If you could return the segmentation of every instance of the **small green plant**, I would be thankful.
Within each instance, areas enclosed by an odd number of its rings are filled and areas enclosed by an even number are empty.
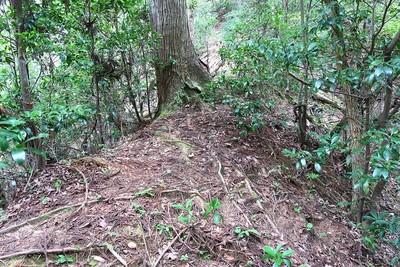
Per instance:
[[[280,183],[276,181],[275,182],[274,180],[273,185],[275,189],[274,195],[282,195],[284,194],[284,190],[283,192],[282,187]]]
[[[300,213],[301,212],[301,208],[298,203],[295,203],[293,209],[296,213]]]
[[[110,173],[110,169],[108,168],[102,168],[101,171],[103,174],[109,174]]]
[[[133,202],[131,204],[133,210],[137,213],[141,215],[144,215],[146,211],[140,204]]]
[[[185,255],[181,255],[180,260],[183,261],[188,261],[189,259],[189,258],[188,254],[183,254]]]
[[[274,187],[279,188],[281,187],[281,184],[278,182],[274,181],[273,184]]]
[[[150,197],[154,197],[155,195],[152,187],[145,189],[134,194],[136,195],[134,196],[141,197],[145,196]]]
[[[364,229],[363,237],[363,241],[374,253],[377,245],[377,240],[378,238],[392,244],[400,249],[400,237],[397,236],[400,232],[400,217],[394,216],[390,216],[390,212],[385,212],[379,213],[372,211],[368,216],[364,216],[364,220],[369,221],[369,223]],[[396,237],[393,239],[388,239],[387,237],[388,235]]]
[[[309,222],[310,223],[307,223],[306,227],[307,231],[312,231],[313,229],[313,224]]]
[[[186,201],[185,205],[183,205],[179,203],[173,203],[171,206],[174,208],[183,211],[179,214],[178,219],[179,221],[183,223],[188,224],[194,222],[196,219],[193,213],[192,207],[193,199],[190,199]]]
[[[175,229],[171,226],[166,225],[162,224],[157,224],[156,226],[156,230],[160,233],[158,234],[166,234],[168,239],[171,240],[173,239],[173,229]]]
[[[213,218],[214,224],[218,225],[222,220],[223,222],[223,216],[219,213],[216,210],[221,207],[221,203],[220,203],[218,198],[215,198],[210,202],[205,203],[206,206],[208,206],[208,208],[205,212],[204,217],[208,217],[211,214],[213,214]]]
[[[46,196],[42,196],[40,199],[42,204],[46,204],[48,202],[48,198]]]
[[[57,179],[54,184],[54,186],[58,191],[60,189],[62,184],[62,180],[61,179]]]
[[[291,256],[295,253],[293,250],[290,250],[282,251],[283,244],[279,244],[275,249],[272,247],[268,246],[264,246],[263,251],[264,249],[264,254],[263,259],[267,259],[271,261],[273,263],[273,267],[277,267],[282,265],[283,263],[287,266],[291,267],[292,265],[291,260],[288,258]]]
[[[11,118],[5,121],[0,121],[0,152],[10,152],[10,158],[9,162],[4,162],[2,157],[0,161],[0,169],[10,167],[9,163],[14,162],[20,165],[26,161],[27,151],[32,152],[41,156],[46,157],[44,152],[26,145],[29,142],[38,139],[45,138],[49,135],[41,133],[36,136],[32,136],[32,130],[25,126],[27,122],[13,118]]]
[[[307,173],[306,176],[308,179],[313,180],[317,179],[321,176],[319,174],[315,173]]]
[[[204,260],[210,260],[212,257],[211,253],[205,250],[201,250],[200,249],[199,254]]]
[[[118,233],[114,232],[107,232],[107,235],[111,237],[117,237],[118,235]]]
[[[63,255],[58,255],[58,258],[55,263],[57,264],[55,265],[58,265],[66,263],[71,263],[75,260],[74,259],[73,257],[62,254]]]
[[[315,133],[311,133],[314,137],[318,138],[321,143],[321,147],[311,152],[306,150],[295,151],[295,149],[291,150],[284,149],[282,152],[285,156],[297,159],[296,165],[296,169],[299,170],[303,168],[308,168],[309,163],[313,163],[315,171],[319,173],[322,171],[321,164],[325,164],[328,156],[332,154],[336,150],[340,149],[343,145],[341,141],[341,135],[336,133],[332,134],[327,134],[320,136]],[[310,179],[315,179],[319,177],[315,175],[312,175],[307,177]]]
[[[243,229],[239,226],[237,226],[236,228],[235,226],[234,232],[238,235],[239,239],[243,238],[244,237],[249,237],[250,235],[259,236],[260,236],[260,233],[255,229]]]

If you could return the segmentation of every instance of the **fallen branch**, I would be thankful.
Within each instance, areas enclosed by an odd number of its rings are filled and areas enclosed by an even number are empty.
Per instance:
[[[218,176],[219,176],[221,180],[225,191],[228,196],[229,196],[229,190],[225,180],[222,174],[222,166],[221,162],[217,159],[219,166],[218,172]],[[239,210],[240,214],[242,214],[248,224],[248,226],[252,226],[252,224],[249,218],[248,217],[235,201],[231,201],[234,206]]]
[[[28,224],[34,223],[35,222],[46,218],[52,215],[68,209],[72,209],[77,207],[81,205],[81,203],[77,203],[79,204],[70,205],[61,207],[38,216],[28,220],[7,228],[3,229],[0,230],[0,235],[1,235],[17,230],[22,227]],[[98,202],[100,201],[95,201]]]
[[[141,222],[139,222],[140,224],[142,235],[143,240],[147,256],[148,256],[148,259],[150,263],[150,267],[152,264],[152,263],[150,255],[147,244],[144,231],[143,226]]]
[[[316,92],[312,97],[314,99],[323,103],[323,104],[327,104],[337,109],[343,111],[341,110],[345,110],[344,109],[340,104],[324,95],[324,94],[320,92]]]
[[[68,209],[73,209],[81,206],[82,204],[83,203],[78,203],[76,204],[60,207],[56,209],[50,211],[38,216],[25,221],[10,227],[3,229],[0,230],[0,236],[13,231],[17,230],[22,227],[26,225],[31,224],[37,221],[39,221],[53,215]],[[123,196],[111,198],[100,198],[95,200],[89,201],[85,204],[92,204],[102,202],[106,202],[112,200],[131,200],[136,198],[139,196],[135,196],[133,195],[131,196]]]
[[[24,256],[36,254],[46,254],[44,253],[51,254],[67,253],[76,252],[82,252],[87,250],[91,248],[98,247],[97,245],[89,244],[82,248],[79,248],[79,246],[67,247],[63,248],[45,249],[30,249],[13,253],[5,255],[0,256],[0,260],[3,260],[11,258],[20,256]]]
[[[84,173],[77,168],[72,166],[65,165],[65,167],[73,170],[79,173],[82,177],[85,184],[85,196],[84,200],[81,204],[81,206],[74,212],[76,213],[86,205],[88,201],[89,189],[89,187],[88,182],[86,176],[83,174]]]
[[[224,187],[224,189],[227,195],[229,195],[229,192],[228,187],[222,174],[222,166],[221,162],[217,159],[219,167],[218,172],[218,176],[219,176]]]
[[[25,186],[23,190],[24,194],[25,193],[27,188],[29,185],[34,173],[34,168],[33,170],[32,168],[31,173]]]
[[[272,220],[266,210],[262,204],[258,199],[256,202],[259,207],[264,211],[264,215],[272,228],[280,238],[282,241],[283,239],[283,235],[279,230],[276,225]],[[251,182],[246,176],[245,181],[246,185],[249,191],[253,194],[253,193],[259,197],[261,197],[263,200],[265,204],[266,202],[266,201],[261,193],[256,190],[254,187],[254,190],[252,184],[251,186]]]
[[[107,245],[106,247],[113,255],[123,266],[128,267],[128,265],[126,261],[113,249],[111,245]]]
[[[178,239],[187,229],[188,228],[185,228],[181,230],[177,235],[168,245],[162,252],[155,262],[152,267],[154,267],[158,266],[159,263],[165,254]]]
[[[115,172],[106,176],[104,179],[108,179],[113,177],[121,173],[121,170],[119,170]]]

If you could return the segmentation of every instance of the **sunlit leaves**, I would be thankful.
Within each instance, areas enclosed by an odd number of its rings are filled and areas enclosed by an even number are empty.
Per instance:
[[[23,149],[19,148],[15,148],[11,150],[11,154],[14,161],[18,164],[23,164],[25,162],[26,158],[26,153]]]

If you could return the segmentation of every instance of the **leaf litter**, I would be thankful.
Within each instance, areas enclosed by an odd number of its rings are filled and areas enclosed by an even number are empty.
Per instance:
[[[347,224],[346,211],[336,204],[341,201],[350,201],[351,187],[347,181],[340,181],[333,165],[324,166],[322,182],[316,183],[295,170],[291,160],[282,155],[281,150],[297,148],[296,132],[271,121],[261,132],[241,136],[235,126],[237,122],[226,107],[220,106],[211,111],[197,111],[188,106],[171,117],[157,121],[135,133],[112,150],[105,150],[97,155],[70,161],[67,165],[55,164],[35,176],[25,192],[17,192],[17,197],[5,209],[6,220],[0,221],[0,266],[55,266],[57,255],[73,255],[71,266],[250,266],[271,266],[270,262],[263,260],[263,247],[283,245],[284,250],[292,249],[296,253],[290,257],[294,267],[305,263],[311,266],[362,266],[361,261],[373,263],[377,266],[386,266],[388,260],[384,253],[379,257],[371,258],[360,241],[359,231]],[[221,203],[217,213],[222,215],[222,221],[215,226],[212,215],[204,219],[204,213],[215,198]],[[172,208],[178,203],[184,207],[191,200],[189,210]]]

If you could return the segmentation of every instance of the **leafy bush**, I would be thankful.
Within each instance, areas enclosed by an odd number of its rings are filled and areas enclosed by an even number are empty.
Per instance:
[[[31,147],[28,147],[26,144],[31,141],[38,139],[47,137],[47,134],[42,133],[36,136],[32,136],[31,129],[27,126],[25,121],[14,119],[10,119],[5,121],[0,121],[0,148],[2,152],[9,152],[10,157],[8,159],[0,161],[0,168],[9,167],[10,162],[14,162],[18,164],[23,164],[26,159],[26,152],[28,151],[39,154],[44,156],[43,152]]]
[[[293,266],[292,265],[290,258],[295,252],[292,250],[281,251],[283,246],[284,245],[280,244],[275,248],[268,246],[264,246],[263,251],[264,249],[264,254],[263,259],[268,259],[273,262],[273,267],[278,267],[284,264],[289,267]]]

